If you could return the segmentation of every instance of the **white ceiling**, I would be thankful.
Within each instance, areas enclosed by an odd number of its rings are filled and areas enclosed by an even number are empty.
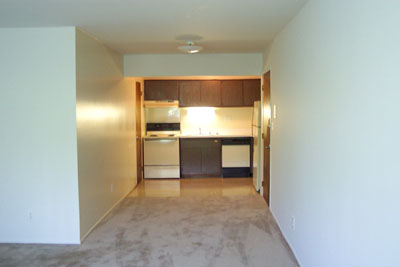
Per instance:
[[[133,53],[179,53],[177,46],[185,43],[185,39],[192,39],[199,45],[204,46],[204,53],[231,53],[262,52],[276,34],[299,10],[307,0],[0,0],[0,27],[35,27],[58,26],[76,26],[96,37],[111,48],[124,54]]]

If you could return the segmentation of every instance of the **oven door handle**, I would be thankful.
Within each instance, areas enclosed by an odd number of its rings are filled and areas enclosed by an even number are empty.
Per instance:
[[[143,141],[148,142],[156,142],[160,141],[165,142],[175,142],[180,138],[149,138],[151,139],[146,139]]]

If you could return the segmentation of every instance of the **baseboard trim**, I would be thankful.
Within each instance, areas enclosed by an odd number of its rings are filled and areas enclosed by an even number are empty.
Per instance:
[[[109,213],[125,199],[128,195],[132,193],[133,189],[134,191],[138,185],[137,183],[134,187],[120,198],[103,216],[99,218],[97,222],[82,236],[80,240],[80,244],[84,243],[83,242],[89,235],[104,219]]]
[[[299,266],[303,266],[300,262],[298,257],[295,252],[295,251],[287,238],[284,232],[283,232],[278,220],[277,220],[275,215],[273,211],[272,211],[270,207],[268,207],[279,229],[279,230],[282,234],[287,244],[290,248]]]

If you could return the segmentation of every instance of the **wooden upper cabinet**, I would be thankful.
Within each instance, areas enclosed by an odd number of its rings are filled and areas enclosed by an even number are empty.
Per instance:
[[[260,100],[261,90],[261,81],[260,79],[256,79],[254,80],[244,80],[243,83],[243,102],[244,106],[252,106],[254,105],[254,101],[258,101]]]
[[[145,80],[144,83],[144,99],[147,100],[178,100],[178,81],[174,80]]]
[[[243,106],[243,80],[222,80],[221,83],[222,105],[223,106],[228,107]]]
[[[201,104],[201,85],[200,81],[179,81],[179,105],[183,107],[198,106],[202,105]]]
[[[214,107],[220,107],[221,105],[221,81],[201,81],[201,106]]]
[[[179,105],[182,107],[193,107],[197,106],[212,107],[230,107],[253,106],[254,102],[260,100],[261,88],[261,79],[250,79],[248,80],[163,80],[145,80],[144,96],[145,100],[179,100]]]

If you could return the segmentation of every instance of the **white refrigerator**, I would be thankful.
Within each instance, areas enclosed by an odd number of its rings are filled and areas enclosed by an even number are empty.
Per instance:
[[[261,105],[260,101],[255,101],[254,103],[253,112],[252,123],[253,149],[253,184],[256,190],[260,192],[261,182],[261,160],[260,162],[261,156],[261,137],[262,139],[261,130]]]

